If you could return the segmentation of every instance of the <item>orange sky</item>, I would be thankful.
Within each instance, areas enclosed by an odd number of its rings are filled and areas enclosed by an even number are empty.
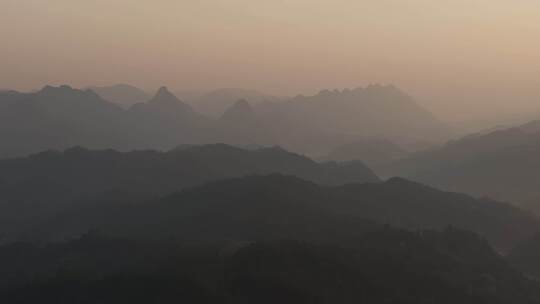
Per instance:
[[[440,116],[450,119],[466,118],[472,115],[484,115],[486,111],[515,111],[540,106],[540,1],[531,0],[196,0],[0,0],[0,88],[28,90],[47,84],[100,85],[124,82],[150,89],[164,84],[175,89],[206,89],[220,87],[240,87],[257,89],[276,94],[312,93],[322,88],[354,87],[371,83],[393,83],[405,89]]]

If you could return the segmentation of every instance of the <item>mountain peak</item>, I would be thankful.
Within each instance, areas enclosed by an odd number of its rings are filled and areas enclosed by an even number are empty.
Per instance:
[[[167,87],[163,86],[164,87],[160,87],[156,94],[152,99],[151,102],[155,102],[174,103],[179,103],[181,102],[174,94],[169,91]]]
[[[75,90],[70,86],[66,85],[64,85],[57,87],[47,85],[43,87],[38,93],[45,94],[55,93],[64,92],[70,92]]]
[[[163,86],[159,88],[157,92],[158,96],[160,94],[171,94],[167,87],[165,86]]]
[[[233,105],[225,111],[222,117],[223,118],[232,118],[236,119],[240,118],[251,117],[253,114],[253,110],[251,106],[248,101],[244,99],[240,99]]]
[[[41,92],[49,91],[55,89],[53,86],[49,85],[45,85],[40,91]]]
[[[245,111],[247,111],[252,112],[252,108],[248,101],[245,99],[239,99],[230,109],[230,110]]]
[[[182,116],[182,120],[186,119],[185,115],[189,114],[189,115],[193,114],[192,119],[198,119],[199,117],[192,109],[189,105],[183,102],[179,99],[165,87],[161,87],[156,93],[153,98],[146,102],[139,103],[132,106],[131,109],[135,111],[139,111],[141,113],[154,113],[151,115],[159,115],[161,120],[166,118],[170,120],[178,121],[179,115]]]

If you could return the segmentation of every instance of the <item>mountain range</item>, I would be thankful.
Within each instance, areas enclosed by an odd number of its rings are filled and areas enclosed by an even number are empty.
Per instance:
[[[277,102],[289,99],[286,97],[279,97],[252,90],[236,88],[223,88],[219,89],[213,90],[207,92],[203,92],[196,95],[192,94],[187,94],[184,91],[178,92],[178,96],[185,96],[187,102],[195,108],[198,112],[211,117],[220,117],[226,110],[234,105],[237,101],[242,100],[248,101],[253,105],[254,105],[264,102]]]
[[[166,151],[142,149],[127,152],[76,147],[62,151],[50,150],[22,157],[0,159],[0,297],[14,303],[124,303],[151,303],[173,301],[200,303],[452,303],[540,303],[539,284],[529,276],[538,274],[538,237],[540,221],[534,214],[507,203],[441,190],[396,176],[383,182],[360,159],[365,159],[377,169],[409,168],[427,170],[445,162],[489,161],[488,153],[530,161],[522,151],[532,152],[539,124],[534,122],[515,129],[490,131],[472,135],[431,150],[413,153],[387,140],[350,136],[359,139],[337,149],[331,158],[341,162],[319,162],[276,146],[266,147],[276,140],[257,107],[244,100],[237,101],[216,120],[203,115],[162,87],[152,99],[126,109],[105,100],[92,91],[48,87],[36,93],[3,92],[0,107],[5,118],[12,118],[4,125],[17,128],[15,117],[32,112],[36,120],[30,122],[21,139],[42,138],[44,144],[67,145],[66,138],[127,149],[149,146],[161,148],[176,144],[176,148]],[[192,142],[223,139],[238,146],[219,144],[201,145]],[[58,136],[58,142],[50,141],[37,130]],[[409,164],[428,155],[428,163]],[[252,139],[267,140],[266,145],[253,144]],[[1,130],[10,139],[15,130]],[[519,165],[516,170],[533,174]],[[40,147],[28,145],[29,152]]]
[[[450,128],[438,120],[430,113],[418,105],[410,96],[393,86],[371,85],[365,88],[361,88],[330,91],[324,90],[313,96],[298,96],[285,102],[277,103],[265,102],[254,107],[264,123],[276,134],[282,134],[280,145],[292,150],[319,155],[323,155],[329,152],[334,148],[367,137],[380,137],[395,141],[414,142],[428,140],[441,140],[448,137],[451,133]]]
[[[11,201],[15,204],[4,206],[4,225],[11,223],[12,234],[5,238],[22,238],[48,240],[60,240],[77,236],[94,229],[119,237],[157,239],[171,237],[188,240],[228,239],[237,241],[278,239],[297,239],[321,242],[352,240],[367,229],[371,229],[382,223],[413,230],[420,229],[442,229],[449,226],[474,231],[487,238],[493,246],[502,252],[506,252],[522,241],[527,239],[540,230],[540,222],[531,214],[510,205],[486,199],[475,199],[465,195],[441,191],[398,178],[382,183],[354,183],[337,186],[326,186],[303,180],[296,177],[272,174],[267,176],[250,176],[207,183],[153,199],[151,195],[140,196],[144,185],[151,190],[152,183],[132,183],[122,182],[123,191],[101,192],[100,196],[72,198],[60,206],[56,198],[63,198],[54,193],[48,201],[39,200]],[[32,205],[33,214],[25,214],[22,206]],[[15,189],[32,187],[31,182]],[[147,173],[160,186],[159,180]],[[138,176],[130,170],[130,176]],[[21,223],[12,223],[19,218]],[[33,218],[30,225],[28,218]]]
[[[540,122],[533,121],[520,126],[473,134],[457,140],[451,141],[440,147],[424,152],[418,153],[404,159],[376,167],[377,173],[384,177],[401,176],[444,189],[480,196],[488,196],[500,200],[512,202],[534,211],[540,211],[540,197],[538,193],[540,176],[537,169],[540,165]]]
[[[141,92],[120,95],[138,95],[126,109],[126,101],[119,102],[122,106],[107,100],[103,96],[118,100],[115,94],[119,91],[132,89],[131,87],[119,86],[108,88],[95,88],[102,96],[91,90],[77,90],[68,86],[54,87],[48,86],[34,93],[21,93],[10,91],[0,93],[0,134],[5,140],[0,145],[0,157],[11,157],[31,154],[50,149],[64,149],[78,145],[91,148],[104,149],[111,148],[124,151],[136,149],[170,149],[181,144],[198,144],[222,142],[231,144],[268,146],[279,145],[289,150],[311,155],[322,155],[334,148],[357,140],[366,136],[380,136],[410,141],[435,140],[448,135],[448,128],[419,106],[410,97],[393,87],[375,86],[337,92],[324,91],[312,97],[297,97],[286,101],[252,100],[228,102],[222,115],[216,118],[199,113],[189,104],[180,100],[164,87],[159,89],[155,96],[144,102],[135,101],[143,98]]]
[[[540,303],[539,285],[532,277],[540,275],[540,219],[522,206],[538,212],[540,122],[536,121],[512,128],[497,127],[426,149],[424,144],[449,138],[451,130],[394,86],[375,86],[280,99],[249,91],[231,90],[189,95],[192,100],[181,100],[163,86],[150,98],[136,88],[123,85],[80,90],[68,86],[48,87],[32,93],[0,91],[0,165],[0,297],[15,303],[33,303],[43,298],[48,303],[152,303],[168,300],[204,303],[450,303]],[[318,156],[316,162],[303,154]]]
[[[81,148],[72,148],[63,152],[49,151],[23,158],[0,160],[0,211],[0,223],[2,232],[8,235],[10,231],[21,231],[29,222],[52,216],[68,208],[76,206],[98,203],[134,203],[152,199],[186,188],[221,179],[257,174],[268,174],[275,173],[292,174],[314,182],[326,185],[334,185],[357,182],[375,182],[379,181],[372,171],[359,162],[342,164],[332,163],[317,163],[305,157],[291,153],[277,147],[252,150],[246,150],[222,144],[196,146],[164,152],[150,151],[138,151],[123,153],[111,150],[93,151]]]

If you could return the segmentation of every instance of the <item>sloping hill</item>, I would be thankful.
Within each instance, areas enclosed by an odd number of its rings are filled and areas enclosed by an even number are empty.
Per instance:
[[[540,130],[536,121],[521,126],[487,133],[475,134],[448,143],[442,147],[426,152],[417,154],[409,158],[384,166],[377,167],[375,171],[385,177],[392,176],[401,176],[444,189],[472,194],[478,196],[489,196],[499,200],[505,200],[536,211],[540,211],[540,195],[538,191],[540,184],[540,174],[538,170],[540,166]]]
[[[89,89],[95,92],[104,99],[117,104],[125,108],[128,108],[135,104],[148,101],[150,97],[146,92],[136,87],[130,85],[124,84],[117,84],[117,85],[98,87],[89,87]]]
[[[257,115],[248,101],[244,100],[239,100],[230,107],[226,109],[222,116],[217,120],[215,127],[219,142],[224,142],[232,144],[249,145],[270,146],[274,145],[278,141],[262,123]]]
[[[91,91],[75,90],[68,86],[56,87],[48,86],[35,93],[9,93],[0,95],[0,137],[4,140],[0,141],[0,157],[6,157],[29,154],[52,148],[63,149],[76,145],[81,144],[91,147],[105,147],[118,148],[130,137],[126,135],[126,129],[123,123],[123,110],[115,104],[106,101]]]
[[[395,138],[412,138],[416,140],[442,140],[450,134],[449,128],[439,121],[430,113],[421,107],[409,96],[393,86],[385,86],[373,85],[365,88],[359,88],[351,90],[333,91],[325,90],[314,96],[299,96],[285,102],[272,102],[262,103],[255,107],[256,111],[260,114],[264,121],[281,140],[280,144],[295,151],[324,152],[329,148],[335,147],[351,141],[351,139],[365,137],[384,137],[391,140]]]
[[[146,102],[135,104],[126,112],[132,132],[136,134],[141,143],[139,146],[148,148],[159,149],[169,149],[181,143],[202,143],[210,130],[211,120],[194,111],[192,107],[180,100],[165,87],[161,87],[156,93],[154,97]]]
[[[145,151],[122,153],[110,150],[94,151],[78,148],[69,149],[64,152],[46,152],[24,158],[0,160],[0,225],[4,233],[26,227],[31,219],[35,221],[52,216],[69,207],[95,203],[124,202],[138,202],[158,197],[189,187],[216,180],[253,174],[264,174],[277,173],[292,174],[318,183],[332,185],[354,182],[373,182],[379,180],[368,168],[359,163],[347,165],[329,164],[319,164],[305,157],[288,152],[278,148],[271,148],[256,150],[245,150],[225,145],[208,145],[167,152]]]
[[[284,303],[297,304],[301,303],[338,304],[370,302],[376,304],[393,303],[532,304],[539,303],[538,283],[528,279],[507,264],[481,238],[469,232],[449,228],[441,232],[423,231],[415,233],[386,227],[366,234],[357,239],[354,246],[318,244],[290,240],[239,243],[214,241],[193,243],[170,240],[148,242],[107,237],[96,234],[87,234],[83,238],[67,242],[43,245],[35,245],[22,243],[0,246],[0,297],[11,303],[144,303]]]
[[[95,228],[114,235],[136,237],[144,236],[149,238],[173,236],[183,239],[207,239],[211,236],[238,241],[264,239],[300,238],[314,241],[334,239],[351,239],[357,236],[365,222],[376,222],[411,229],[440,229],[451,226],[474,231],[489,239],[498,250],[507,251],[517,243],[530,237],[540,229],[540,224],[534,216],[509,205],[487,200],[477,200],[465,195],[444,192],[405,180],[395,179],[382,183],[353,184],[334,187],[324,187],[289,176],[271,175],[267,176],[255,176],[216,182],[189,189],[153,202],[141,205],[105,204],[68,212],[35,228],[34,232],[53,238],[77,235],[91,228]]]

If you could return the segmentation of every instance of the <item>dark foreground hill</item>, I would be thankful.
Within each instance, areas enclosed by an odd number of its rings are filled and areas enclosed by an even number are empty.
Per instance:
[[[465,195],[445,192],[401,179],[393,179],[384,183],[351,184],[333,187],[325,187],[290,176],[271,175],[246,177],[216,182],[185,190],[158,200],[139,205],[107,203],[71,209],[57,216],[45,219],[27,230],[26,235],[39,239],[59,239],[75,237],[91,229],[97,229],[108,234],[124,237],[147,238],[151,239],[169,237],[192,240],[225,239],[242,241],[282,239],[299,239],[317,242],[353,240],[366,231],[375,227],[374,223],[389,224],[408,229],[441,229],[450,226],[471,230],[485,237],[499,250],[505,251],[540,230],[540,225],[536,217],[509,205],[489,200],[478,200]]]
[[[291,153],[276,147],[254,150],[245,150],[221,144],[216,145],[198,146],[166,152],[142,151],[123,153],[111,150],[95,151],[78,148],[69,149],[64,152],[50,151],[23,158],[0,160],[0,226],[3,233],[25,226],[40,219],[52,216],[65,209],[92,203],[126,202],[133,203],[157,198],[185,188],[216,180],[253,174],[266,174],[277,173],[290,174],[321,184],[336,185],[354,182],[375,182],[379,179],[366,167],[362,163],[337,164],[333,163],[319,164],[305,157]]]
[[[508,254],[507,259],[514,265],[523,272],[536,278],[540,278],[540,234],[536,234],[536,235],[527,240],[520,243]]]
[[[31,303],[57,304],[78,303],[98,304],[119,303],[318,303],[338,304],[343,303],[488,304],[526,304],[539,303],[539,285],[514,270],[493,251],[485,241],[472,233],[451,229],[442,232],[424,231],[415,233],[389,228],[384,228],[366,234],[349,246],[314,244],[298,241],[273,241],[244,243],[222,242],[187,243],[172,241],[146,242],[109,238],[91,234],[71,242],[36,246],[20,243],[0,247],[0,296],[5,302],[22,304]]]

